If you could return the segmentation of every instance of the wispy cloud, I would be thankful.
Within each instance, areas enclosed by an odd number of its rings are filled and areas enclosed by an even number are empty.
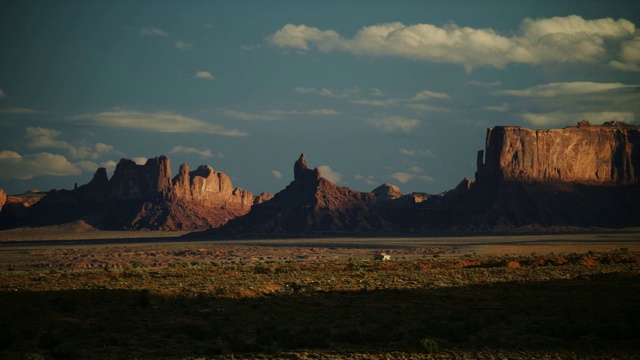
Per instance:
[[[246,121],[266,121],[275,120],[279,118],[272,114],[259,114],[246,112],[227,109],[221,109],[222,115],[229,118]]]
[[[72,117],[72,119],[87,125],[132,129],[156,132],[171,133],[200,133],[213,134],[227,136],[246,136],[246,133],[236,129],[225,129],[222,125],[213,124],[181,115],[169,112],[164,112],[148,113],[137,111],[120,110],[91,114],[83,114]]]
[[[352,39],[345,38],[333,30],[322,30],[304,25],[287,24],[268,38],[270,43],[281,48],[292,48],[301,51],[316,49],[322,52],[342,51],[363,56],[391,56],[423,61],[460,64],[468,71],[480,66],[488,66],[499,68],[511,63],[533,64],[556,63],[576,63],[599,64],[626,71],[640,71],[640,36],[636,33],[634,23],[624,19],[615,20],[610,18],[587,20],[579,16],[571,16],[540,19],[524,19],[515,35],[502,35],[490,28],[479,29],[450,23],[442,27],[430,24],[405,25],[399,22],[378,24],[364,27]]]
[[[214,78],[214,77],[210,72],[206,71],[197,71],[194,77],[196,78],[208,80],[213,80]]]
[[[435,158],[435,155],[431,150],[427,149],[421,149],[417,150],[413,149],[400,148],[398,151],[400,154],[408,156],[418,156],[431,158]]]
[[[357,180],[363,181],[367,184],[370,185],[374,185],[376,184],[376,180],[374,176],[370,175],[363,175],[357,174],[353,177]]]
[[[498,112],[505,112],[509,110],[509,104],[505,102],[501,103],[503,104],[497,105],[492,105],[483,107],[484,110]]]
[[[6,93],[1,89],[0,90],[0,98],[6,97]]]
[[[37,110],[28,108],[18,107],[11,107],[9,108],[0,108],[0,113],[7,114],[28,115],[42,113],[44,112]]]
[[[363,89],[358,87],[341,89],[323,88],[319,88],[311,87],[307,88],[303,87],[295,87],[294,91],[301,94],[313,94],[329,98],[346,99],[358,98],[362,95],[371,94],[377,94],[381,91],[377,88]]]
[[[191,147],[187,147],[180,145],[175,147],[171,150],[170,150],[169,154],[192,154],[200,156],[202,158],[209,158],[216,157],[221,158],[225,156],[221,153],[213,153],[208,149],[201,150]]]
[[[496,94],[523,97],[537,97],[546,98],[560,96],[589,94],[608,91],[630,89],[636,89],[640,88],[640,85],[628,85],[620,83],[607,83],[585,82],[553,82],[519,90],[506,90],[497,92]]]
[[[315,109],[300,111],[302,110],[269,110],[258,113],[254,113],[225,109],[221,109],[223,116],[240,120],[249,121],[267,121],[281,119],[287,116],[305,115],[314,116],[333,116],[338,115],[338,112],[332,109],[326,108]]]
[[[194,45],[181,41],[176,41],[175,43],[175,47],[182,50],[190,50],[194,48]]]
[[[167,37],[168,33],[160,29],[152,27],[153,28],[141,28],[139,33],[143,36],[156,37]]]
[[[473,80],[469,81],[467,81],[466,84],[472,86],[476,86],[486,88],[490,88],[501,87],[502,83],[499,81],[488,82],[484,82]]]
[[[376,128],[380,129],[385,132],[394,132],[398,131],[402,132],[409,133],[413,130],[420,125],[420,121],[415,119],[410,119],[399,116],[391,116],[383,118],[369,120],[368,123],[372,125]]]
[[[271,171],[271,175],[275,178],[278,179],[282,179],[283,177],[283,176],[280,171],[276,170],[272,170],[274,171]]]

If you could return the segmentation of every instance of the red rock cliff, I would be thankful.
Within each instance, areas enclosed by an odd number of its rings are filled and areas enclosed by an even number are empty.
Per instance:
[[[637,184],[640,177],[640,126],[636,126],[613,122],[598,126],[592,126],[585,121],[576,126],[559,129],[536,130],[513,126],[501,126],[487,129],[486,151],[478,153],[478,169],[475,179],[480,182],[511,181],[562,181],[595,184]]]

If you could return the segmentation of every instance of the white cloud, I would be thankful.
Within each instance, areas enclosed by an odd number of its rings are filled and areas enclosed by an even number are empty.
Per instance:
[[[210,72],[206,71],[199,71],[195,74],[195,78],[203,79],[208,80],[213,80],[214,78],[214,77]]]
[[[306,51],[316,49],[322,52],[341,51],[364,56],[391,56],[423,61],[460,64],[468,71],[480,66],[501,68],[510,63],[538,64],[549,63],[586,63],[610,65],[621,70],[634,70],[640,63],[637,51],[640,47],[634,24],[624,19],[614,20],[610,18],[586,20],[579,16],[571,16],[540,19],[524,19],[516,35],[501,35],[491,28],[479,29],[459,26],[453,23],[440,27],[430,24],[405,25],[399,22],[381,24],[364,27],[350,39],[341,37],[336,31],[320,29],[303,25],[286,24],[269,38],[270,43],[281,48],[290,48]]]
[[[79,175],[81,171],[80,167],[68,161],[64,156],[45,152],[22,155],[16,152],[6,150],[0,152],[0,177],[5,178],[27,180],[34,177],[46,175],[57,176]]]
[[[581,95],[602,92],[625,89],[640,88],[640,85],[628,85],[620,83],[607,83],[585,82],[553,82],[532,87],[520,90],[506,90],[497,92],[497,94],[522,97],[537,97],[546,98],[570,95]]]
[[[410,168],[407,170],[413,173],[422,173],[424,172],[423,169],[417,166],[414,166]]]
[[[505,102],[500,105],[487,106],[483,107],[484,110],[498,112],[504,112],[508,111],[509,107],[509,104]]]
[[[555,111],[557,112],[541,113],[526,113],[521,115],[523,119],[533,125],[538,126],[574,125],[578,122],[584,119],[589,120],[590,123],[595,124],[601,124],[607,121],[620,121],[630,123],[636,120],[635,114],[631,112],[617,112],[613,111],[595,112],[569,112]]]
[[[167,37],[168,33],[164,31],[157,28],[142,28],[141,27],[140,32],[142,36],[157,37]]]
[[[322,177],[326,179],[335,184],[341,183],[342,177],[341,173],[333,171],[330,167],[326,165],[323,165],[318,167],[318,171],[319,170]]]
[[[271,175],[275,178],[278,179],[282,179],[283,177],[283,176],[280,171],[276,170],[272,170],[274,171],[271,171]]]
[[[225,129],[223,126],[209,123],[170,112],[165,112],[147,113],[136,111],[119,110],[92,114],[86,114],[75,116],[71,119],[78,121],[86,121],[89,125],[150,131],[168,133],[197,133],[214,134],[226,136],[246,136],[247,134],[241,131],[234,129]]]
[[[416,154],[416,151],[414,150],[402,148],[400,150],[399,148],[399,153],[403,155],[405,155],[412,156]]]
[[[98,164],[92,161],[84,160],[83,161],[79,161],[75,163],[80,169],[86,172],[95,172],[99,166]]]
[[[186,43],[182,41],[176,41],[175,43],[175,47],[182,50],[188,50],[193,49],[194,45],[192,44]]]
[[[173,154],[194,154],[199,156],[203,158],[222,157],[223,157],[223,154],[219,153],[220,154],[213,154],[210,150],[210,149],[199,150],[195,148],[182,146],[180,145],[181,146],[176,146],[168,153]]]
[[[385,118],[369,120],[368,122],[375,127],[385,132],[392,132],[399,131],[403,132],[408,133],[420,125],[420,121],[415,119],[409,119],[399,116],[390,116]]]
[[[411,98],[410,101],[421,101],[426,100],[432,98],[441,99],[445,99],[449,98],[449,95],[445,93],[429,91],[430,90],[423,90]]]
[[[93,146],[82,144],[75,146],[65,141],[55,139],[60,135],[60,132],[55,130],[38,127],[27,127],[26,130],[25,137],[27,140],[27,146],[31,148],[54,148],[66,150],[71,157],[78,159],[96,159],[103,155],[113,151],[113,147],[110,145],[98,143]]]
[[[389,176],[392,178],[397,180],[401,183],[406,183],[411,180],[416,179],[421,180],[426,182],[430,182],[434,180],[433,178],[427,175],[421,175],[413,173],[401,172],[396,172]]]
[[[138,165],[145,165],[148,160],[148,158],[144,157],[134,157],[130,159],[132,160]]]
[[[396,172],[389,176],[394,179],[395,179],[404,184],[415,177],[415,175],[413,174],[402,172]]]
[[[107,172],[112,173],[115,169],[118,163],[112,160],[108,160],[110,161],[103,162],[100,166],[105,168]]]

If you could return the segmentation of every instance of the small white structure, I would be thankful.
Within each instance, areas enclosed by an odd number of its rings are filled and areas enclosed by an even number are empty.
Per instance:
[[[378,253],[374,255],[374,260],[378,260],[383,261],[390,260],[391,258],[392,257],[388,254],[383,252],[382,253]]]

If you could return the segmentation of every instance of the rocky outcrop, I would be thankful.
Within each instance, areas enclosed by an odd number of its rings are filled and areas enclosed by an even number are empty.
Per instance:
[[[403,195],[399,188],[396,186],[391,184],[385,183],[371,191],[375,195],[377,202],[385,202],[391,200],[395,200],[399,198]]]
[[[236,209],[246,212],[250,209],[253,204],[253,194],[249,191],[238,188],[234,189],[230,179],[224,172],[216,172],[210,165],[202,165],[192,172],[187,164],[182,164],[179,169],[179,173],[172,181],[173,185],[169,194],[169,200],[198,203],[204,206],[221,208]]]
[[[125,229],[194,230],[221,226],[231,219],[247,213],[253,204],[253,193],[239,188],[233,188],[230,178],[224,173],[214,171],[211,166],[203,165],[192,171],[184,163],[180,168],[178,175],[172,179],[170,160],[163,155],[149,160],[142,166],[128,159],[123,159],[117,164],[113,177],[108,179],[105,168],[99,168],[90,182],[70,190],[52,190],[27,209],[24,205],[22,211],[1,211],[0,216],[0,223],[3,227],[32,226],[50,225],[82,220],[97,228],[118,230]]]
[[[375,194],[368,192],[360,192],[336,185],[322,177],[319,169],[309,169],[304,154],[294,163],[294,180],[285,188],[268,201],[255,205],[248,214],[232,220],[223,227],[189,235],[192,238],[229,237],[300,236],[319,236],[346,234],[354,234],[365,232],[395,230],[395,225],[385,220],[377,208]]]
[[[274,196],[274,194],[263,192],[254,198],[254,200],[253,205],[257,205],[265,202],[271,200]]]
[[[536,130],[513,126],[501,126],[488,129],[486,139],[486,150],[478,153],[478,169],[475,178],[480,182],[511,181],[559,181],[592,184],[636,184],[640,176],[640,127],[616,122],[612,122],[593,127],[586,122],[582,122],[577,126],[555,129]]]

